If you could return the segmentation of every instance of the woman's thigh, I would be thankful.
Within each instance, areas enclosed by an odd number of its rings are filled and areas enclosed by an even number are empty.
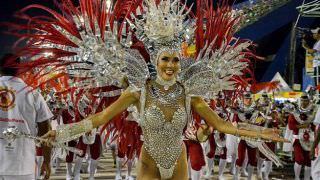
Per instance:
[[[138,167],[137,172],[138,172],[137,176],[137,180],[156,180],[161,179],[160,174],[156,165],[156,164],[152,158],[146,151],[144,147],[142,147],[140,157],[138,164]]]
[[[183,149],[181,154],[177,162],[177,165],[176,165],[172,179],[173,180],[187,180],[188,178],[188,170],[187,157],[186,148],[183,144]]]

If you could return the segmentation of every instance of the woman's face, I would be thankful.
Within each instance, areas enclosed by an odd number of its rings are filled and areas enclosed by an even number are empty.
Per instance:
[[[173,53],[163,52],[159,57],[158,61],[157,62],[157,71],[159,76],[164,80],[168,81],[172,80],[176,77],[179,72],[180,68],[180,60],[177,52]]]

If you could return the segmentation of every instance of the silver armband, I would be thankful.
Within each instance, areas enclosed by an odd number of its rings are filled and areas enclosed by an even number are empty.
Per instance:
[[[83,120],[83,121],[76,123],[69,124],[63,125],[58,126],[56,132],[56,142],[59,143],[69,142],[70,141],[78,138],[85,134],[87,132],[91,131],[93,128],[92,121],[90,120]]]

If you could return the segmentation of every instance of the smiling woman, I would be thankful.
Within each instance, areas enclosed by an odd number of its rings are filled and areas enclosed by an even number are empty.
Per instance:
[[[175,179],[184,180],[188,179],[186,147],[183,142],[186,128],[192,121],[192,111],[199,114],[206,122],[210,126],[216,130],[228,134],[254,138],[258,140],[264,139],[276,141],[284,141],[274,130],[270,129],[257,130],[253,129],[239,128],[221,119],[207,104],[203,99],[213,99],[218,92],[224,90],[232,90],[235,79],[247,70],[248,65],[249,47],[251,43],[247,41],[239,41],[232,37],[234,28],[229,26],[238,21],[236,17],[232,16],[231,9],[227,6],[218,11],[216,16],[207,19],[208,26],[205,43],[203,47],[199,46],[197,59],[191,59],[181,71],[181,61],[185,57],[180,57],[181,43],[187,41],[186,37],[196,37],[191,29],[195,28],[205,30],[202,22],[195,24],[193,19],[186,21],[191,16],[187,7],[180,4],[178,0],[162,0],[158,1],[148,0],[139,1],[136,8],[144,10],[141,15],[133,8],[135,4],[130,1],[118,1],[113,12],[106,11],[106,0],[79,0],[80,7],[74,6],[71,0],[62,0],[60,5],[63,15],[41,6],[32,6],[49,12],[54,17],[46,18],[41,17],[35,18],[27,25],[15,26],[37,32],[36,34],[25,34],[29,47],[24,49],[30,59],[39,62],[40,66],[46,68],[34,68],[41,71],[37,74],[46,74],[46,71],[53,71],[62,66],[66,66],[64,73],[77,78],[70,78],[70,87],[84,90],[88,88],[99,88],[112,85],[122,87],[121,83],[125,78],[128,86],[114,103],[102,111],[92,115],[80,122],[63,126],[54,131],[49,132],[45,137],[50,142],[63,143],[79,137],[92,129],[110,122],[113,118],[127,109],[131,105],[136,106],[140,114],[139,124],[142,130],[144,143],[140,155],[139,169],[137,176],[139,180],[160,179]],[[146,63],[139,51],[131,49],[131,32],[148,52],[151,60],[157,71],[157,76],[155,80],[151,79]],[[123,3],[129,3],[130,10],[137,13],[128,12],[124,14],[137,14],[130,17],[123,18]],[[118,24],[117,13],[121,14],[121,18],[128,20],[123,24]],[[128,32],[128,39],[120,39],[124,35],[116,32]],[[213,7],[207,7],[208,14],[216,13]],[[216,26],[211,24],[222,21],[227,21]],[[54,52],[52,56],[45,56],[50,51]],[[226,32],[216,34],[211,32]],[[33,7],[23,9],[26,11]]]
[[[166,52],[162,52],[158,59],[157,64],[157,77],[166,81],[175,81],[179,72],[181,71],[179,56],[178,52],[170,53]]]

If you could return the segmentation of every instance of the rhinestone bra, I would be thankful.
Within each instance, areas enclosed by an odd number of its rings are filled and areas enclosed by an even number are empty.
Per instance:
[[[144,147],[156,163],[161,175],[161,179],[168,179],[172,177],[176,163],[182,152],[183,138],[183,131],[187,123],[187,115],[184,103],[185,103],[185,95],[182,86],[178,85],[174,85],[171,90],[163,92],[156,83],[153,82],[147,86],[146,97],[146,103],[144,115],[144,119],[141,123],[144,139]],[[161,91],[161,98],[159,98],[159,92]]]

